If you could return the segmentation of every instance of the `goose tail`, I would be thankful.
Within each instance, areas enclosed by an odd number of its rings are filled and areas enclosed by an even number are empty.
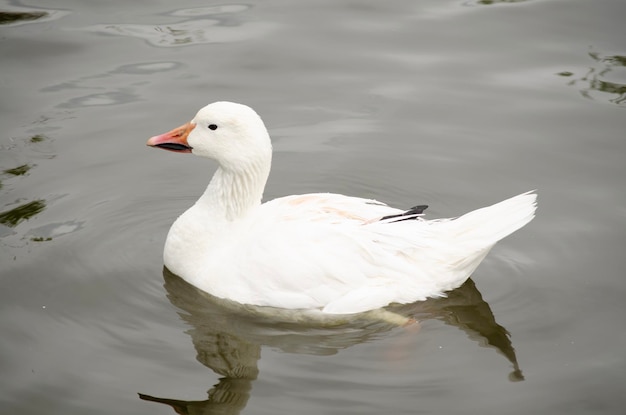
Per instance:
[[[489,206],[472,211],[449,222],[455,234],[455,238],[463,244],[473,245],[478,250],[491,248],[495,243],[526,225],[534,218],[537,205],[537,196],[535,191],[530,191]]]

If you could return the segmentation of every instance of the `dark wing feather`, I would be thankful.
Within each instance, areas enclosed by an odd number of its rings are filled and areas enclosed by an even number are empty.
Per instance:
[[[396,219],[389,222],[391,223],[407,220],[411,220],[415,219],[421,215],[422,215],[424,211],[428,208],[428,205],[419,205],[414,207],[402,213],[394,215],[383,216],[380,220],[383,220]]]

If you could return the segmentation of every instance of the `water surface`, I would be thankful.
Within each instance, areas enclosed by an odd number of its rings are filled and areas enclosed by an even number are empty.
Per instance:
[[[622,413],[625,401],[624,321],[626,221],[626,115],[626,6],[622,0],[414,1],[277,1],[226,4],[191,1],[79,2],[0,1],[0,237],[0,406],[2,413],[229,413],[266,414],[287,413]],[[248,103],[262,115],[272,135],[276,155],[265,198],[305,192],[329,191],[379,199],[399,207],[429,204],[428,217],[454,216],[534,188],[540,196],[537,219],[497,246],[466,285],[443,300],[415,304],[395,310],[421,322],[406,329],[381,319],[361,318],[321,326],[243,312],[213,302],[162,269],[161,249],[170,224],[202,191],[216,165],[197,158],[146,149],[145,139],[188,121],[198,108],[217,99]]]

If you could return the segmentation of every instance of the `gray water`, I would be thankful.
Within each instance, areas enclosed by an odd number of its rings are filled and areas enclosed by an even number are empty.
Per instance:
[[[467,414],[615,414],[624,412],[626,259],[626,3],[622,0],[572,0],[270,1],[235,4],[192,1],[92,1],[0,1],[0,412],[4,414],[216,413]],[[202,191],[216,166],[194,157],[147,149],[145,139],[188,121],[201,106],[220,99],[249,104],[262,115],[274,140],[275,158],[265,198],[308,192],[328,191],[379,199],[400,208],[429,203],[428,218],[453,216],[537,188],[540,206],[535,221],[497,245],[467,284],[444,299],[410,305],[396,310],[421,322],[407,329],[373,319],[356,319],[325,327],[257,315],[214,302],[162,269],[162,248],[169,225]]]

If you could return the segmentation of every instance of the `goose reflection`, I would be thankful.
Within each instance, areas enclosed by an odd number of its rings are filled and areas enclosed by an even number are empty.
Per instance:
[[[171,406],[177,414],[239,414],[245,407],[249,398],[253,381],[259,376],[258,361],[261,356],[261,347],[265,346],[291,353],[322,355],[334,354],[345,348],[368,341],[403,324],[415,327],[415,320],[437,319],[466,332],[470,338],[503,354],[514,367],[508,378],[513,381],[524,380],[507,330],[497,324],[489,305],[485,302],[471,279],[444,298],[424,301],[356,315],[325,317],[265,307],[244,306],[230,301],[216,298],[197,289],[164,268],[165,287],[170,301],[181,310],[180,317],[191,327],[186,333],[190,335],[197,353],[197,360],[222,377],[219,382],[208,391],[208,399],[201,401],[189,401],[161,398],[139,393],[141,400],[156,402]]]

